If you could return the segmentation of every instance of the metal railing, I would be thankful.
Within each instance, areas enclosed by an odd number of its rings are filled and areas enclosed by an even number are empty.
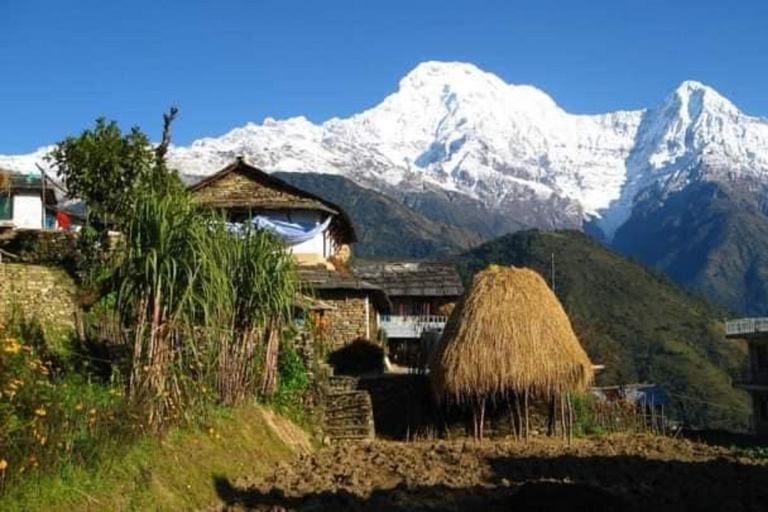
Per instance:
[[[442,331],[449,317],[440,315],[407,315],[403,316],[391,315],[382,315],[380,319],[380,326],[387,334],[391,338],[419,338],[423,332],[431,330],[437,330]]]
[[[768,333],[768,317],[763,317],[759,318],[746,318],[734,320],[726,322],[726,336],[732,336],[749,335],[763,333]]]

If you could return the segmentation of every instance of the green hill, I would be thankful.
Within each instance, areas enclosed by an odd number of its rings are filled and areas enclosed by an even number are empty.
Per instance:
[[[725,340],[723,322],[724,312],[689,294],[665,277],[623,257],[581,233],[568,231],[541,232],[535,230],[515,233],[486,243],[456,258],[463,276],[468,279],[477,271],[492,263],[530,267],[551,280],[553,259],[556,292],[569,315],[578,336],[594,363],[607,365],[598,378],[598,385],[644,382],[660,384],[668,391],[671,415],[693,426],[742,430],[748,426],[749,404],[747,394],[732,387],[732,379],[745,365],[745,349],[739,343]]]

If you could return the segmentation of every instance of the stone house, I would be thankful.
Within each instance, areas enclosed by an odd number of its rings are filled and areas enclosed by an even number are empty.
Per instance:
[[[224,211],[229,222],[236,226],[250,222],[258,227],[271,230],[283,240],[297,263],[299,276],[304,292],[322,302],[322,307],[311,308],[312,312],[325,328],[325,334],[332,346],[338,348],[359,339],[375,340],[378,330],[378,317],[389,311],[389,302],[385,293],[379,286],[368,283],[351,273],[347,268],[356,234],[350,218],[342,208],[315,195],[295,187],[255,167],[242,158],[238,159],[220,171],[190,186],[194,198],[203,205]]]
[[[464,291],[463,284],[454,264],[443,262],[417,261],[355,261],[353,268],[354,275],[366,282],[381,287],[386,293],[392,304],[391,312],[380,315],[379,324],[382,330],[387,336],[392,359],[396,361],[410,357],[409,353],[415,349],[423,334],[429,332],[437,336],[441,334],[454,305]]]

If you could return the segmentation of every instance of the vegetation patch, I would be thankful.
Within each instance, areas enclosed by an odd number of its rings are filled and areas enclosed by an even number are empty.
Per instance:
[[[262,407],[254,405],[245,405],[234,409],[221,409],[213,415],[208,425],[197,428],[174,429],[163,439],[145,438],[126,447],[116,444],[103,454],[99,463],[87,467],[71,464],[60,467],[55,473],[28,479],[8,489],[6,494],[0,497],[0,510],[149,510],[186,510],[203,508],[215,502],[217,496],[214,481],[217,477],[235,478],[245,475],[262,475],[275,464],[291,457],[293,449],[282,440],[279,432],[270,427]]]

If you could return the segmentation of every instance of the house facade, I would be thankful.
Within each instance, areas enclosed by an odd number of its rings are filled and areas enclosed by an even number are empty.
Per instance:
[[[380,315],[379,322],[380,327],[387,336],[390,346],[390,353],[394,361],[400,359],[404,362],[410,357],[409,353],[425,333],[441,334],[453,307],[464,291],[460,277],[454,265],[442,262],[414,261],[359,261],[354,264],[353,271],[356,276],[364,281],[380,287],[385,291],[392,305],[391,312]]]
[[[34,174],[22,174],[0,169],[0,237],[5,238],[13,237],[14,233],[21,231],[65,230],[77,230],[83,223],[85,208],[82,202],[67,199],[62,187],[46,177]]]
[[[0,180],[0,229],[9,230],[41,230],[45,228],[52,228],[56,226],[55,212],[53,210],[56,204],[56,198],[53,189],[46,190],[42,179],[38,176],[21,174],[0,170],[1,175]]]
[[[297,188],[257,168],[241,158],[220,171],[191,186],[190,190],[197,201],[206,206],[224,211],[231,223],[253,222],[260,227],[271,229],[283,238],[289,250],[300,265],[313,264],[327,265],[330,260],[346,260],[356,239],[354,228],[347,214],[339,207],[319,197]]]
[[[351,220],[340,207],[315,195],[297,188],[259,169],[241,158],[220,171],[191,186],[190,190],[196,201],[208,207],[225,212],[228,221],[235,227],[251,222],[257,227],[270,230],[283,240],[298,266],[298,274],[304,293],[323,302],[323,307],[311,309],[318,323],[322,325],[325,339],[335,349],[360,339],[374,340],[378,331],[378,318],[389,310],[389,302],[385,292],[378,286],[368,283],[351,273],[346,267],[356,236]]]
[[[748,345],[748,367],[743,377],[737,385],[748,392],[752,400],[752,419],[754,432],[760,437],[768,437],[768,317],[764,318],[747,318],[734,320],[726,322],[726,336],[730,339],[737,339],[746,341]]]

